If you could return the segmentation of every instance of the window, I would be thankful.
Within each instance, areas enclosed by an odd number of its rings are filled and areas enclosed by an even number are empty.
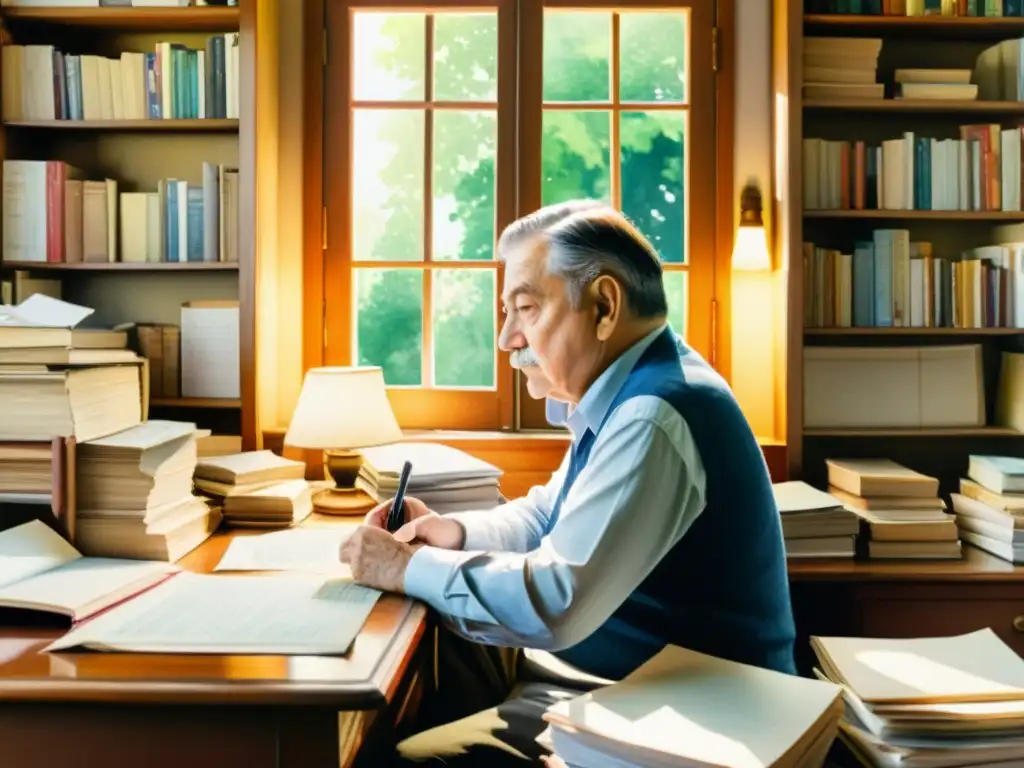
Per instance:
[[[325,250],[324,363],[382,365],[398,418],[405,427],[463,429],[544,428],[543,405],[530,401],[496,346],[502,273],[493,248],[498,233],[513,219],[546,204],[579,197],[606,199],[629,216],[662,253],[672,326],[708,357],[710,351],[714,276],[714,75],[711,64],[712,3],[708,0],[687,3],[659,0],[637,7],[552,5],[530,0],[432,5],[429,11],[399,3],[382,11],[367,1],[326,3],[330,58],[325,77],[324,167],[326,216],[330,233]]]

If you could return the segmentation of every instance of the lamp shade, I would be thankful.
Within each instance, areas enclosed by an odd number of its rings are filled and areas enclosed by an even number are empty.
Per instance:
[[[327,367],[310,369],[306,374],[301,392],[284,441],[286,445],[302,448],[331,450],[356,449],[398,442],[403,436],[387,397],[382,368],[368,367]]]
[[[766,232],[764,226],[740,226],[737,231],[732,261],[733,270],[750,271],[771,270],[771,258],[768,248]]]

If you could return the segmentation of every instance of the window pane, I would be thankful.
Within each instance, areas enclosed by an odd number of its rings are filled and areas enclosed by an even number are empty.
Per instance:
[[[421,370],[423,281],[421,269],[355,269],[357,304],[356,358],[359,365],[376,365],[382,367],[385,381],[388,385],[421,385],[423,379]]]
[[[437,110],[434,114],[432,253],[434,259],[488,260],[493,258],[495,238],[495,163],[497,132],[497,120],[495,111],[471,111]]]
[[[687,45],[686,14],[682,12],[643,13],[622,13],[620,19],[620,101],[665,101],[684,102],[686,98],[686,79]]]
[[[497,101],[497,14],[491,12],[474,14],[441,13],[435,16],[434,27],[434,101]]]
[[[459,387],[495,387],[496,305],[496,272],[489,269],[434,270],[432,277],[432,320],[434,355],[434,377],[436,386]]]
[[[663,272],[663,281],[667,297],[668,309],[668,320],[674,332],[685,337],[687,329],[687,272],[679,270],[667,271]]]
[[[417,261],[423,259],[424,205],[424,110],[358,109],[353,112],[352,247],[354,260],[404,260]]]
[[[353,98],[358,101],[424,100],[425,95],[425,16],[420,14],[356,12],[353,19]]]
[[[685,170],[684,137],[688,117],[685,111],[623,112],[620,116],[622,210],[651,241],[665,262],[681,263],[686,261]]]
[[[610,113],[605,111],[544,111],[542,146],[542,203],[546,205],[576,198],[590,198],[610,201]]]
[[[568,12],[546,11],[544,15],[543,44],[543,100],[548,101],[610,101],[610,89],[611,14],[606,12]]]

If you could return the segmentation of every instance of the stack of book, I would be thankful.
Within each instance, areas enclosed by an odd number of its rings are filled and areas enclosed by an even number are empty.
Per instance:
[[[1024,661],[988,628],[965,635],[953,637],[899,639],[815,637],[810,641],[821,668],[814,671],[818,677],[841,685],[847,710],[840,724],[840,737],[863,765],[890,768],[909,766],[948,768],[963,766],[1017,766],[1024,760]]]
[[[836,685],[745,665],[675,646],[668,646],[623,681],[553,705],[543,717],[551,726],[538,740],[550,748],[567,766],[657,768],[714,766],[720,768],[817,768],[822,765],[835,737],[843,710],[841,690]]]
[[[960,493],[950,494],[961,539],[965,542],[1007,561],[1015,563],[1024,562],[1024,459],[1014,457],[971,455],[966,478],[961,480]]]
[[[829,492],[861,519],[865,554],[872,559],[960,559],[961,548],[955,519],[946,511],[946,505],[938,495],[939,483],[937,478],[926,476],[888,459],[827,459]]]
[[[262,450],[200,459],[195,469],[194,482],[196,490],[222,502],[225,522],[229,525],[243,527],[286,527],[300,522],[312,512],[312,488],[305,479],[305,463],[281,457],[268,450]]]
[[[437,443],[402,442],[402,443],[369,448],[362,451],[364,461],[355,484],[378,502],[394,497],[404,462],[408,461],[413,465],[406,494],[418,499],[439,514],[491,508],[503,502],[498,485],[502,472],[499,468],[452,447]]]
[[[126,335],[119,331],[78,329],[78,325],[94,311],[41,294],[35,294],[15,307],[0,306],[0,441],[50,441],[54,436],[75,438],[79,443],[112,434],[140,423],[143,418],[143,383],[147,378],[144,360],[125,348]]]
[[[197,460],[195,423],[168,421],[148,421],[113,435],[84,443],[78,446],[76,490],[78,505],[76,543],[86,555],[119,558],[176,561],[207,539],[221,522],[220,512],[192,494],[192,477]]]
[[[780,513],[787,558],[853,558],[856,551],[856,537],[859,530],[859,522],[857,516],[845,508],[838,499],[801,481],[787,481],[773,485],[775,500]]]
[[[876,83],[878,62],[882,46],[882,39],[865,38],[805,37],[803,55],[803,95],[805,99],[882,99],[884,95],[884,84]]]
[[[894,78],[897,88],[896,97],[909,99],[974,100],[978,97],[979,85],[971,82],[972,69],[955,69],[924,68],[920,69],[895,69]]]

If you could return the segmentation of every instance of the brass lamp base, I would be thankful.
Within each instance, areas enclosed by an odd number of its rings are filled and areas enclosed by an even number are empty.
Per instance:
[[[363,461],[362,456],[357,452],[345,450],[325,450],[323,462],[325,478],[334,481],[335,487],[319,491],[312,498],[314,512],[322,514],[348,516],[363,515],[375,506],[376,502],[366,493],[353,486]]]

